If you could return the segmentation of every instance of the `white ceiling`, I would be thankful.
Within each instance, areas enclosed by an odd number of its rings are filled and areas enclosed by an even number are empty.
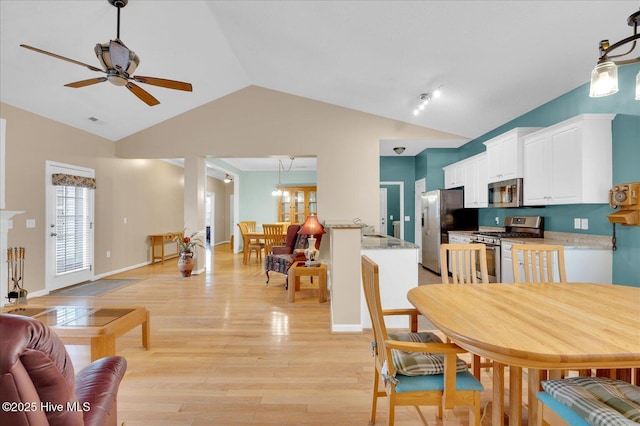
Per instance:
[[[459,141],[431,141],[429,146],[457,146],[496,127],[587,82],[598,55],[598,42],[604,38],[616,41],[631,34],[625,20],[640,4],[637,0],[615,1],[187,1],[131,0],[121,12],[121,40],[141,58],[138,74],[190,82],[195,90],[191,93],[140,84],[162,103],[150,108],[124,88],[103,83],[78,89],[63,87],[66,83],[102,76],[85,68],[18,47],[21,42],[89,64],[100,66],[93,52],[94,45],[115,38],[117,10],[105,0],[79,1],[43,1],[1,0],[0,5],[0,101],[115,141],[252,84],[459,135]],[[412,115],[419,94],[442,86],[444,96],[432,102],[418,118]],[[414,155],[425,147],[425,141],[401,141],[408,148],[404,155]],[[381,155],[392,155],[399,141],[382,141]]]

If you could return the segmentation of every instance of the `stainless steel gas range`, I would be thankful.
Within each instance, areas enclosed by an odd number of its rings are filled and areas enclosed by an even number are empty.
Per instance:
[[[484,243],[487,248],[487,258],[489,278],[489,282],[501,282],[501,238],[543,238],[544,234],[544,218],[541,216],[506,216],[504,222],[505,231],[493,232],[495,231],[476,231],[471,237],[471,243]]]

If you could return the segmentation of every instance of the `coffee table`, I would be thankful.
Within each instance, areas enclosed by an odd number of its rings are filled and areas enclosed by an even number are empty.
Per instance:
[[[295,302],[295,291],[300,290],[300,276],[317,276],[319,281],[318,285],[319,289],[319,303],[326,302],[327,298],[327,269],[325,264],[321,264],[310,266],[306,266],[304,261],[295,261],[289,269],[288,274],[288,302]]]
[[[91,348],[91,362],[106,356],[116,355],[116,338],[128,332],[139,325],[142,325],[142,343],[146,350],[150,350],[150,313],[145,307],[107,307],[43,306],[24,305],[15,307],[6,307],[3,313],[22,315],[35,318],[52,328],[65,344],[77,345],[90,344]]]

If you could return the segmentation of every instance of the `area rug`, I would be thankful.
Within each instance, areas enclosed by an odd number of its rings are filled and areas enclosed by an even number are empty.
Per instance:
[[[101,279],[91,282],[83,283],[53,291],[48,294],[48,296],[69,296],[92,297],[98,296],[117,289],[142,281],[138,279]]]

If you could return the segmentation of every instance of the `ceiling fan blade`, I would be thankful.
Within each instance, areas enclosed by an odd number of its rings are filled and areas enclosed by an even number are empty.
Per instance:
[[[78,88],[87,86],[107,81],[107,77],[100,77],[96,78],[90,79],[65,84],[66,87]]]
[[[49,52],[30,46],[22,44],[20,46],[27,49],[40,53],[59,59],[79,65],[87,68],[93,71],[102,72],[104,73],[105,71],[97,67],[78,61],[59,55]]]
[[[126,86],[131,92],[144,102],[150,106],[153,106],[161,103],[149,93],[132,82],[127,82]]]
[[[166,79],[152,77],[140,76],[133,76],[132,79],[137,82],[158,86],[166,88],[192,92],[192,85],[189,83]]]

